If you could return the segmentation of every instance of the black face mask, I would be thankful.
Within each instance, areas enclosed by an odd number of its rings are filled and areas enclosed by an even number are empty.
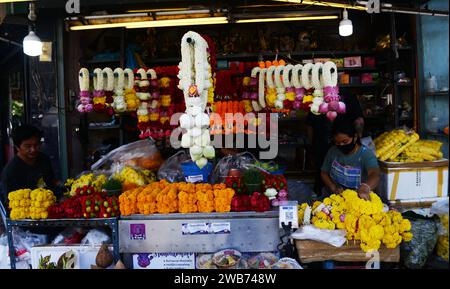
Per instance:
[[[348,153],[352,152],[356,145],[356,142],[354,142],[354,138],[353,138],[351,143],[344,145],[338,145],[337,147],[341,152],[345,154],[350,154]]]

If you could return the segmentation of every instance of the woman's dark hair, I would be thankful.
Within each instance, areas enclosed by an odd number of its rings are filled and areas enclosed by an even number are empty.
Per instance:
[[[39,129],[34,126],[30,125],[22,125],[13,130],[12,138],[14,143],[14,146],[19,147],[22,143],[24,141],[34,137],[38,138],[40,140],[42,137],[42,133]]]
[[[357,132],[354,123],[349,120],[348,118],[343,115],[342,116],[338,116],[333,123],[332,130],[332,135],[334,136],[338,134],[344,134],[350,137],[354,137]]]

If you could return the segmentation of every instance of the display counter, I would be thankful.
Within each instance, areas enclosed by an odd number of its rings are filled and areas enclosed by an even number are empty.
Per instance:
[[[250,212],[176,214],[166,214],[122,216],[119,225],[120,253],[126,254],[141,253],[183,253],[187,252],[194,253],[212,253],[223,249],[232,248],[242,252],[272,252],[277,251],[280,235],[278,220],[278,211],[269,211],[264,213]]]

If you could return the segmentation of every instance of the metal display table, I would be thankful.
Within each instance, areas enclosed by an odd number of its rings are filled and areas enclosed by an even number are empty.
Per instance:
[[[280,232],[278,219],[279,211],[269,211],[264,213],[250,212],[210,213],[137,215],[122,216],[119,223],[120,253],[128,254],[141,253],[211,253],[228,248],[232,248],[244,252],[273,252],[278,250],[277,246],[280,240]]]
[[[13,227],[69,227],[73,226],[82,227],[104,227],[106,226],[111,228],[112,236],[114,261],[116,262],[120,259],[119,252],[118,225],[118,218],[106,218],[84,219],[53,219],[31,220],[26,219],[24,220],[12,220],[6,217],[6,227],[8,239],[9,252],[10,258],[11,269],[16,269],[15,258],[15,254],[13,234]]]

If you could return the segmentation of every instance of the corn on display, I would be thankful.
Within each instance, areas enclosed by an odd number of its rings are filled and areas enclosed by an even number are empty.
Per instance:
[[[382,161],[399,162],[415,162],[432,161],[440,159],[444,156],[441,151],[442,143],[431,140],[419,140],[419,136],[415,131],[408,132],[399,129],[381,134],[374,142],[376,147],[376,155],[378,159]]]

